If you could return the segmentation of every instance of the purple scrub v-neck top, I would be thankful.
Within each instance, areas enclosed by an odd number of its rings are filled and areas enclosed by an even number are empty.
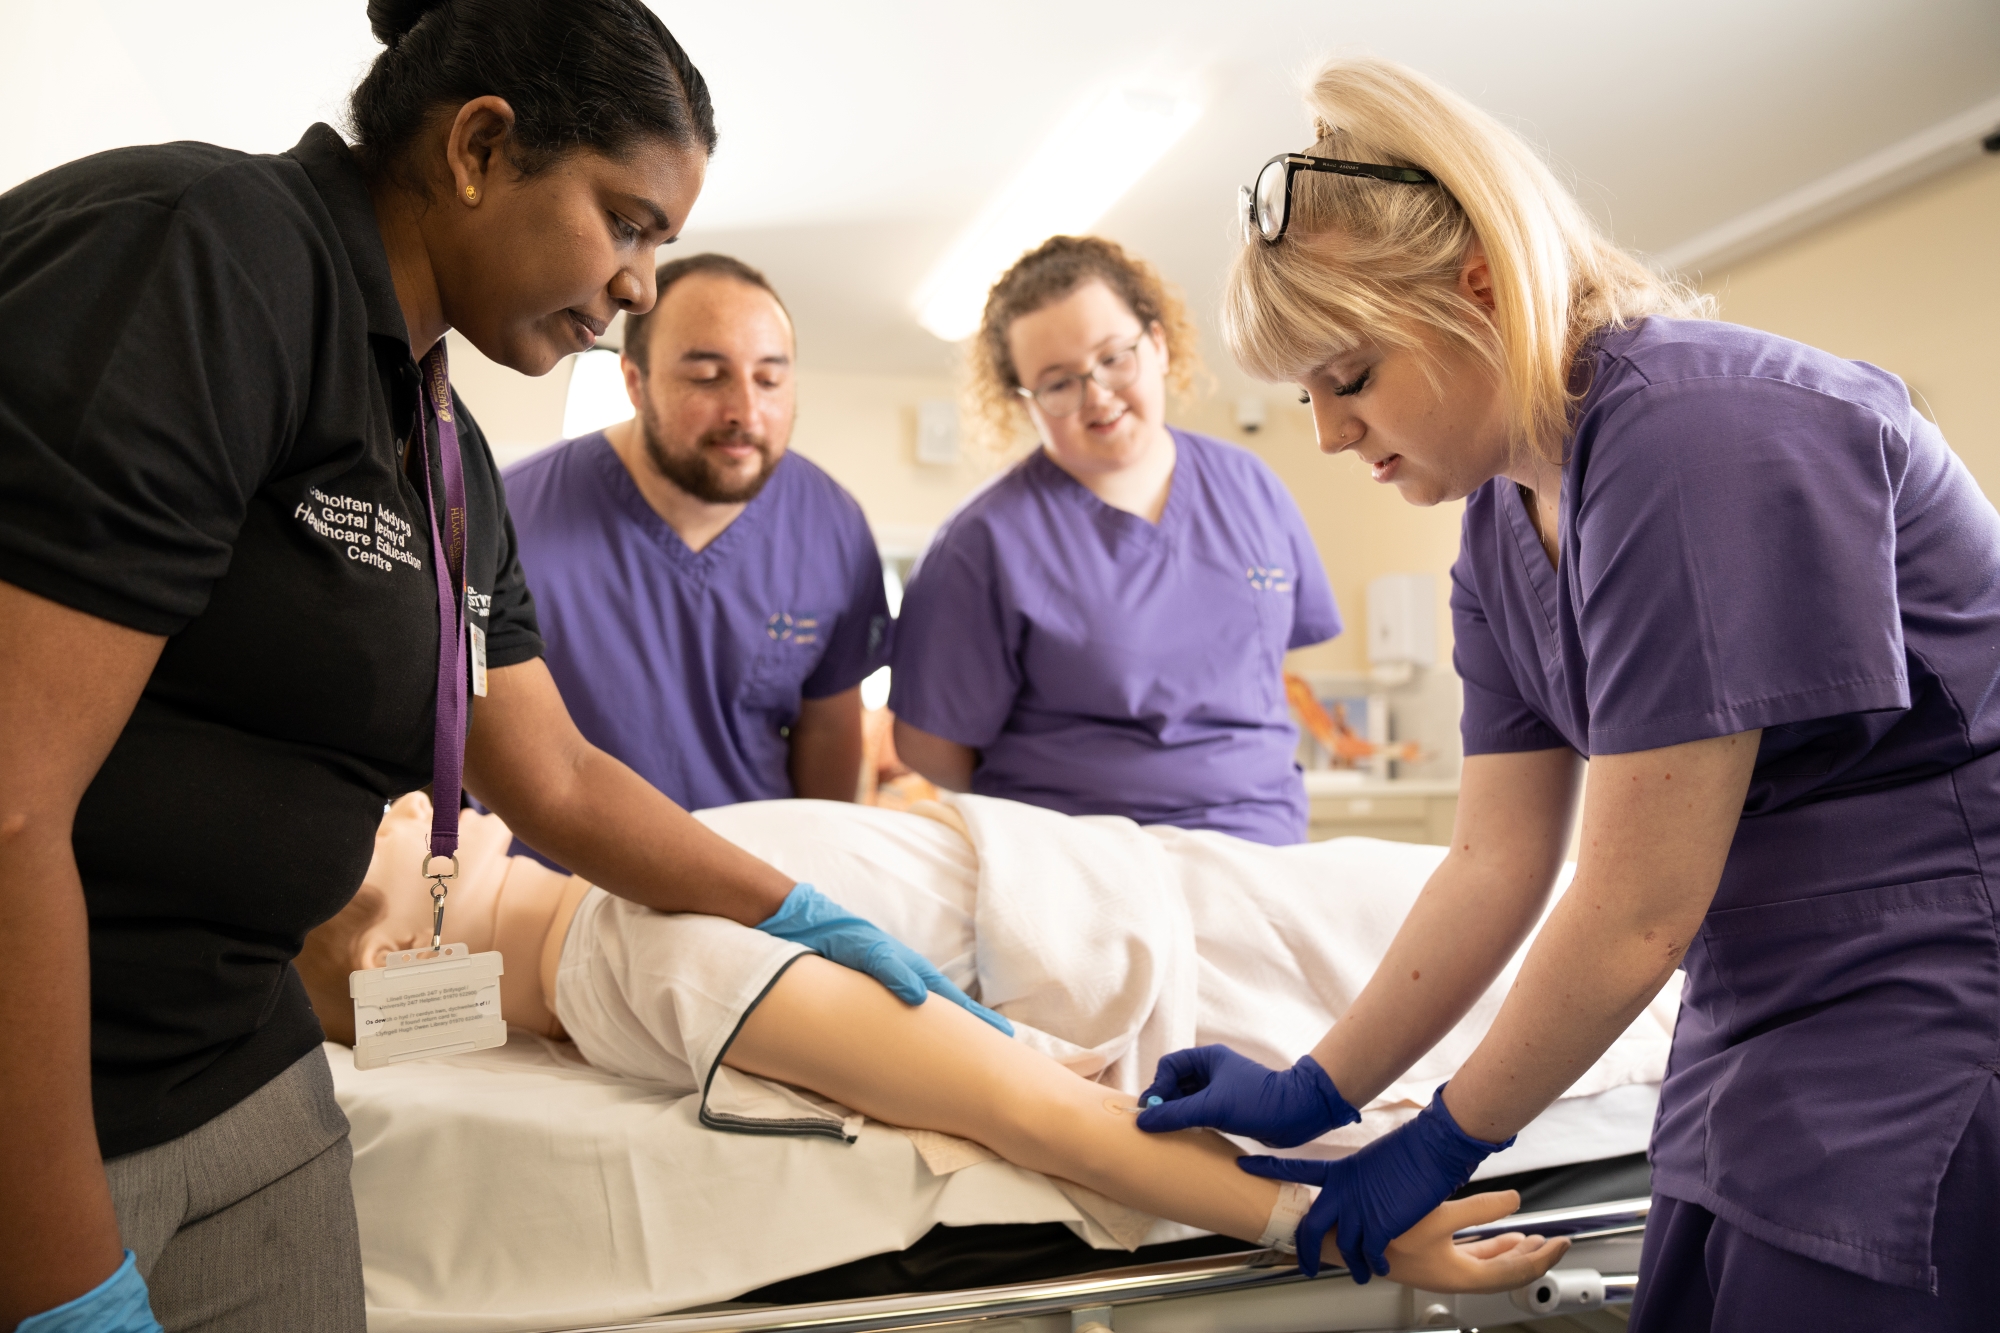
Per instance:
[[[2000,964],[1994,898],[2000,847],[2000,517],[1895,376],[1772,336],[1717,322],[1652,319],[1598,336],[1562,483],[1558,568],[1551,568],[1512,482],[1493,480],[1468,498],[1452,599],[1467,755],[1569,746],[1584,756],[1638,751],[1763,728],[1753,780],[1713,906],[1684,959],[1688,983],[1651,1149],[1656,1191],[1704,1207],[1767,1243],[1883,1282],[1932,1288],[1931,1231],[1941,1177],[1982,1090],[2000,1071]]]
[[[652,509],[601,431],[558,444],[507,469],[503,474],[524,570],[544,629],[548,668],[579,730],[688,810],[792,795],[787,731],[802,701],[847,691],[887,661],[888,607],[878,553],[859,504],[821,469],[793,452],[783,455],[763,489],[713,541],[696,553]]]
[[[1253,454],[1212,438],[1174,429],[1178,458],[1159,524],[1106,505],[1038,449],[970,500],[941,528],[913,574],[898,621],[890,707],[901,721],[981,752],[972,790],[1076,814],[1113,814],[1284,845],[1304,839],[1306,807],[1281,675],[1284,652],[1336,636],[1342,627],[1323,568],[1298,509],[1277,478]]]

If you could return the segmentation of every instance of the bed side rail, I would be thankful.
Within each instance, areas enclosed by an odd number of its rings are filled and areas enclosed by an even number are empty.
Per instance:
[[[1630,1274],[1565,1267],[1515,1293],[1480,1297],[1434,1296],[1380,1281],[1361,1287],[1345,1281],[1312,1283],[1300,1276],[1291,1255],[1248,1248],[1242,1252],[1090,1273],[1069,1278],[958,1291],[784,1306],[732,1306],[570,1331],[574,1333],[872,1333],[876,1330],[916,1330],[1002,1319],[1048,1323],[1050,1333],[1098,1322],[1121,1333],[1147,1333],[1156,1322],[1219,1333],[1299,1333],[1303,1330],[1417,1328],[1479,1309],[1485,1327],[1631,1300]],[[1516,1231],[1570,1237],[1575,1244],[1636,1238],[1646,1222],[1647,1199],[1521,1214],[1457,1234],[1464,1240]],[[1299,1287],[1258,1297],[1256,1312],[1239,1301],[1248,1290]]]

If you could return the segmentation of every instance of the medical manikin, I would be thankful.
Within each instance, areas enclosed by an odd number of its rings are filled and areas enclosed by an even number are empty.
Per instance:
[[[466,812],[458,877],[447,901],[446,938],[503,954],[502,1009],[511,1026],[569,1040],[596,1067],[697,1092],[715,1055],[730,1069],[809,1091],[883,1123],[970,1139],[1014,1164],[1081,1185],[1131,1208],[1244,1240],[1286,1244],[1309,1199],[1302,1187],[1251,1176],[1236,1167],[1237,1147],[1207,1130],[1156,1136],[1137,1131],[1130,1095],[1080,1076],[1024,1040],[1015,1040],[951,1004],[904,1005],[873,979],[797,949],[768,950],[769,936],[718,918],[668,915],[630,906],[531,859],[506,855],[511,836],[500,820]],[[974,982],[971,902],[977,882],[976,856],[957,812],[942,805],[905,813],[819,802],[764,802],[703,813],[717,832],[840,894],[962,982]],[[348,908],[311,935],[297,963],[330,1038],[354,1040],[347,973],[429,940],[430,886],[417,872],[431,815],[421,793],[398,801],[382,824],[368,878]],[[1444,1204],[1389,1249],[1395,1279],[1435,1291],[1497,1291],[1515,1287],[1549,1269],[1568,1242],[1516,1235],[1455,1247],[1453,1230],[1504,1216],[1519,1200],[1505,1191]],[[1340,1262],[1330,1239],[1323,1257]]]

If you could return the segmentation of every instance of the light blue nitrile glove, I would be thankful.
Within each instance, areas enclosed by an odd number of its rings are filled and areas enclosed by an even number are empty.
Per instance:
[[[16,1333],[163,1333],[150,1308],[147,1286],[137,1269],[134,1252],[126,1249],[122,1263],[112,1275],[89,1292],[59,1306],[27,1318],[16,1325]]]
[[[1161,1133],[1204,1126],[1252,1138],[1273,1147],[1294,1148],[1331,1130],[1360,1121],[1360,1113],[1348,1103],[1321,1066],[1309,1055],[1301,1057],[1289,1070],[1273,1070],[1220,1044],[1174,1051],[1160,1060],[1153,1082],[1138,1099],[1143,1106],[1156,1097],[1162,1103],[1141,1111],[1136,1124],[1146,1132]]]
[[[1355,1282],[1365,1284],[1372,1275],[1387,1275],[1386,1245],[1409,1229],[1462,1186],[1485,1158],[1513,1144],[1513,1138],[1495,1144],[1471,1137],[1459,1127],[1444,1104],[1442,1084],[1430,1104],[1411,1121],[1347,1157],[1335,1160],[1248,1156],[1237,1159],[1240,1167],[1253,1175],[1320,1186],[1321,1192],[1295,1232],[1300,1268],[1308,1277],[1318,1274],[1322,1242],[1329,1231],[1337,1229],[1336,1243]]]
[[[932,991],[1011,1037],[1015,1028],[1004,1016],[973,1001],[921,955],[865,919],[851,913],[807,884],[797,883],[777,912],[756,928],[808,948],[834,962],[871,976],[908,1005],[919,1005]]]

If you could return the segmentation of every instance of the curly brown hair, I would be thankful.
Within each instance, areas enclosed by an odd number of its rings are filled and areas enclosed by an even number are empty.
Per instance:
[[[1101,237],[1057,235],[1025,254],[990,289],[978,332],[968,351],[968,414],[981,440],[992,453],[1011,451],[1026,417],[1017,389],[1021,384],[1006,341],[1013,321],[1051,305],[1094,278],[1103,282],[1148,329],[1157,323],[1164,332],[1169,361],[1168,386],[1182,397],[1193,393],[1201,370],[1197,332],[1176,289],[1165,283],[1151,265]]]

